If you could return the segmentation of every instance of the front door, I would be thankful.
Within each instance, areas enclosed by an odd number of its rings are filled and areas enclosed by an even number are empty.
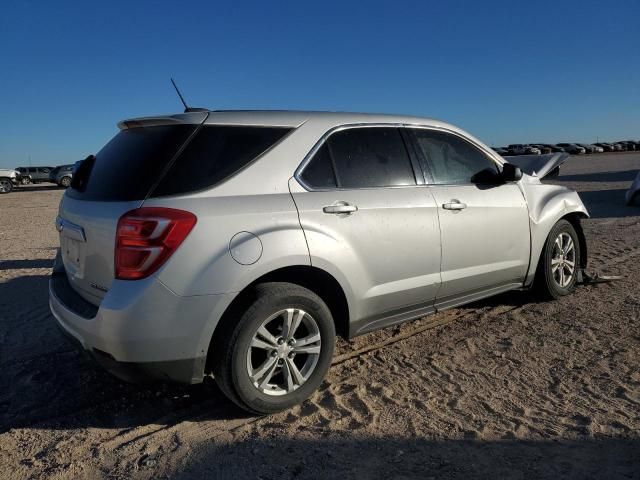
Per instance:
[[[412,129],[413,137],[431,184],[430,189],[437,205],[441,232],[442,255],[441,268],[441,286],[437,294],[436,307],[441,308],[466,302],[493,293],[522,285],[528,269],[530,254],[530,238],[528,209],[523,195],[517,183],[498,183],[499,168],[495,161],[478,147],[454,133],[424,129]]]

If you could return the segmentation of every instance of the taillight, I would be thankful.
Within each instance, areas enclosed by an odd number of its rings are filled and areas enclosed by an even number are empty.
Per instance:
[[[186,238],[196,223],[197,219],[195,215],[189,212],[175,209],[156,207],[143,207],[125,213],[118,221],[116,237],[115,260],[115,279],[133,280],[144,278],[156,271],[175,251]]]

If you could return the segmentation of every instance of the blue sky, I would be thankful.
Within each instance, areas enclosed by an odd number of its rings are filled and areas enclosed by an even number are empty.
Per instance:
[[[105,2],[40,2],[4,0],[0,18],[0,44],[3,52],[0,73],[0,166],[35,164],[67,164],[97,151],[116,131],[116,121],[129,117],[181,111],[181,106],[168,80],[175,76],[189,104],[216,109],[313,109],[417,114],[442,119],[459,125],[490,144],[543,141],[589,141],[640,138],[640,4],[639,0],[599,1],[432,1],[214,2],[113,1]]]

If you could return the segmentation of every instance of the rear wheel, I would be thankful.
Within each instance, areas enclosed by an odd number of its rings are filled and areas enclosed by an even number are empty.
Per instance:
[[[234,318],[229,320],[218,337],[219,341],[215,345],[214,376],[222,391],[241,408],[256,414],[268,414],[283,410],[302,402],[319,387],[331,363],[335,340],[335,327],[330,311],[322,299],[309,290],[294,284],[274,282],[258,285],[246,310],[233,325]]]
[[[0,194],[8,193],[12,191],[13,189],[13,185],[11,180],[7,178],[0,178]]]
[[[20,183],[23,185],[27,185],[31,183],[31,179],[29,177],[25,176],[21,178]]]
[[[64,188],[68,188],[70,186],[71,182],[71,178],[67,176],[64,176],[60,181],[59,185]]]
[[[565,220],[561,220],[554,225],[548,236],[542,252],[536,276],[536,287],[541,296],[548,299],[555,299],[568,294],[574,290],[580,265],[580,246],[577,234],[572,224]]]

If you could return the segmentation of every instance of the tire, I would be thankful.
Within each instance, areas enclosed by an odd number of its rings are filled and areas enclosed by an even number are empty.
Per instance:
[[[0,194],[4,194],[9,193],[13,190],[13,184],[10,178],[0,178]]]
[[[69,176],[65,176],[60,180],[59,185],[60,187],[67,188],[70,186],[71,182],[71,178]]]
[[[264,415],[281,411],[303,402],[319,387],[331,364],[335,341],[335,326],[330,310],[322,299],[312,291],[294,284],[279,282],[258,284],[246,300],[246,310],[225,319],[225,323],[217,334],[218,341],[213,344],[214,352],[213,372],[217,383],[224,394],[243,409],[253,414]],[[291,325],[296,325],[292,337],[284,333],[285,318],[291,318]],[[313,341],[318,335],[320,340]],[[315,353],[303,353],[307,350]],[[293,343],[285,339],[293,339]]]
[[[23,185],[29,185],[31,183],[31,179],[28,177],[22,177],[20,183]]]
[[[566,220],[560,220],[552,228],[548,236],[542,251],[536,274],[535,285],[537,292],[542,299],[553,300],[569,294],[574,290],[580,265],[580,242],[575,229],[571,223]],[[558,242],[562,242],[563,246],[564,256],[560,251]],[[573,269],[569,275],[571,262],[573,262]],[[572,239],[570,244],[568,242],[568,238]],[[573,247],[566,247],[569,244]]]

